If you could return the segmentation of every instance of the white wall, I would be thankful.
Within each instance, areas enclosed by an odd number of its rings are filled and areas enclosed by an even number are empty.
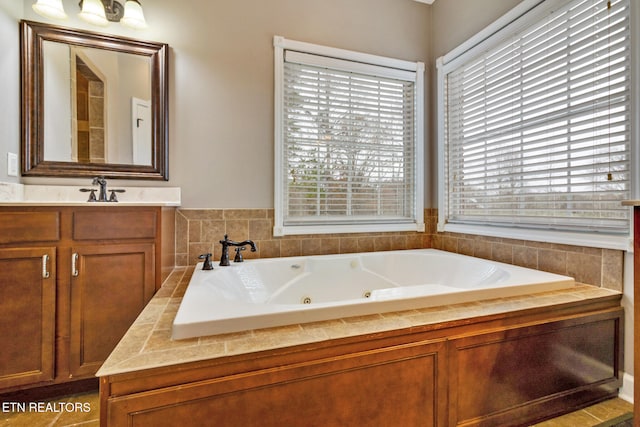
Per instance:
[[[15,183],[19,181],[17,177],[8,177],[7,172],[7,152],[19,154],[20,128],[20,113],[19,108],[20,86],[19,61],[19,34],[17,22],[22,13],[22,7],[21,2],[14,0],[0,0],[0,95],[0,144],[0,181]]]

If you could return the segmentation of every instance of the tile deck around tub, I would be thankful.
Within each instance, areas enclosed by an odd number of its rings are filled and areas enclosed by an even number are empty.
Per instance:
[[[370,315],[226,334],[177,340],[171,340],[172,323],[195,267],[181,267],[174,270],[128,331],[98,372],[99,377],[228,356],[305,344],[327,340],[394,330],[524,309],[572,302],[620,294],[616,291],[579,284],[572,288],[530,295],[495,299],[476,302]]]

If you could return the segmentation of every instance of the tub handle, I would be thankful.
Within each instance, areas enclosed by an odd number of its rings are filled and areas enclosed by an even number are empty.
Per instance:
[[[50,273],[48,272],[47,263],[48,265],[49,256],[50,255],[46,254],[42,256],[42,277],[43,279],[47,279],[50,277]]]
[[[77,268],[78,254],[79,253],[74,253],[72,254],[71,267],[72,276],[76,278],[79,274],[79,272]]]
[[[205,253],[207,254],[202,254],[197,257],[200,259],[204,259],[203,267],[202,270],[212,270],[214,269],[213,264],[211,260],[212,254],[210,253]]]
[[[239,262],[243,262],[243,257],[241,253],[241,251],[243,251],[246,249],[243,245],[242,247],[237,247],[236,250],[235,248],[236,254],[234,258],[234,262],[239,263]]]

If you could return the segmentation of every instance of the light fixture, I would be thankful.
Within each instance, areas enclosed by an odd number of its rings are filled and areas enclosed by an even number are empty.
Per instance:
[[[79,17],[90,24],[100,26],[106,26],[111,22],[120,22],[125,26],[135,29],[145,29],[147,26],[140,2],[137,0],[126,0],[125,5],[115,0],[80,0],[79,5],[81,9]],[[35,12],[48,18],[59,19],[65,19],[66,15],[62,4],[62,0],[39,0],[32,6]]]
[[[138,0],[126,0],[124,8],[124,15],[121,20],[122,24],[131,28],[138,29],[143,29],[147,28],[147,25],[144,16],[142,8]]]
[[[31,6],[35,12],[43,16],[54,19],[66,19],[67,17],[62,4],[62,0],[39,0]]]
[[[93,25],[102,26],[107,26],[109,22],[107,19],[106,14],[105,7],[100,0],[82,0],[81,3],[81,11],[78,16],[85,21]]]

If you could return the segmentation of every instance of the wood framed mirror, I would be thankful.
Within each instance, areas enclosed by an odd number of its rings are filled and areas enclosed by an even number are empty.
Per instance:
[[[21,20],[21,80],[22,176],[77,177],[103,176],[112,178],[168,180],[168,44],[150,42]]]

